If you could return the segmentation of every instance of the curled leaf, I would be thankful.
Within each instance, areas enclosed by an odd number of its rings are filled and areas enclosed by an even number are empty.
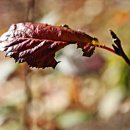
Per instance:
[[[51,67],[55,68],[58,62],[55,59],[55,53],[59,50],[70,44],[77,44],[77,47],[82,49],[84,57],[85,56],[90,56],[94,53],[95,47],[92,43],[93,38],[83,32],[73,30],[68,27],[64,26],[54,26],[46,24],[35,24],[28,22],[27,23],[23,23],[13,24],[6,33],[3,34],[0,38],[0,50],[5,52],[7,56],[13,57],[14,58],[16,62],[22,63],[23,62],[27,62],[29,66],[34,67],[40,68]]]

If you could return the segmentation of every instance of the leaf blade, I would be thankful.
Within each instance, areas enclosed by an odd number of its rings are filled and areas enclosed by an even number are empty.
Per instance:
[[[5,49],[2,50],[5,51],[6,55],[14,58],[16,62],[27,62],[29,66],[34,67],[40,68],[51,67],[55,68],[55,67],[59,62],[56,61],[54,57],[55,57],[55,53],[66,46],[73,43],[77,44],[78,48],[81,48],[83,52],[83,56],[87,56],[90,57],[93,53],[95,49],[95,46],[91,43],[93,39],[92,37],[88,35],[83,32],[72,30],[72,29],[59,26],[54,26],[46,24],[42,24],[24,23],[19,23],[17,24],[13,24],[6,33],[3,34],[0,38],[0,48],[1,46]]]

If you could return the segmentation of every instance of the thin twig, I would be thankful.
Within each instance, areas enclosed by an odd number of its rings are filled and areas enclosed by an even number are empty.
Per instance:
[[[24,118],[23,116],[24,122],[24,126],[25,126],[27,130],[32,130],[30,128],[30,124],[28,124],[29,116],[30,118],[29,111],[30,105],[32,101],[32,93],[29,82],[30,76],[29,77],[30,72],[30,68],[26,65],[25,66],[25,86],[26,100],[24,108],[24,116],[23,114]]]
[[[27,10],[27,14],[25,19],[27,19],[24,21],[29,21],[34,22],[35,16],[35,0],[28,0]]]
[[[117,55],[121,56],[130,67],[130,60],[126,54],[125,53],[121,44],[121,41],[120,40],[115,33],[111,30],[110,31],[111,35],[114,41],[114,45],[113,43],[112,45]]]
[[[30,124],[28,122],[30,115],[29,114],[29,110],[32,100],[32,94],[31,89],[29,83],[30,76],[29,78],[30,69],[26,64],[25,66],[25,91],[27,99],[26,100],[24,110],[24,114],[23,121],[25,126],[27,130],[31,130]],[[34,21],[34,17],[35,5],[35,0],[28,0],[27,11],[27,16],[25,21],[29,21],[33,22]]]

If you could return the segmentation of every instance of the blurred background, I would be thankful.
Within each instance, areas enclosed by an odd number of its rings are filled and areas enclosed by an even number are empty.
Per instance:
[[[43,69],[28,68],[26,64],[16,64],[13,59],[5,57],[4,53],[0,51],[0,130],[76,130],[130,130],[130,68],[120,57],[100,49],[97,49],[95,54],[90,58],[82,57],[82,53],[80,49],[76,49],[76,45],[69,45],[57,53],[56,59],[62,61],[57,66],[55,70],[49,68]],[[81,30],[92,36],[97,37],[101,43],[111,46],[112,40],[109,31],[111,29],[118,35],[122,42],[124,49],[130,58],[130,0],[0,0],[0,12],[1,16],[0,21],[0,34],[2,34],[8,29],[11,24],[20,22],[31,21],[39,23],[48,23],[54,25],[68,24],[70,28],[77,30]]]

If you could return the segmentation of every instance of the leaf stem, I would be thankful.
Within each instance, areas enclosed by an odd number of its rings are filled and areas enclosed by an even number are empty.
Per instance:
[[[114,44],[112,44],[112,46],[113,48],[108,47],[103,44],[99,44],[99,42],[97,38],[93,38],[92,45],[96,47],[104,49],[117,55],[122,57],[128,65],[129,67],[130,65],[130,60],[125,53],[121,44],[121,41],[120,40],[115,33],[111,30],[110,29],[110,33],[114,42]]]
[[[94,44],[95,47],[101,48],[113,53],[116,54],[114,50],[111,48],[104,45],[98,44]]]
[[[119,55],[118,53],[116,53],[116,51],[113,49],[104,45],[101,45],[101,44],[94,44],[95,47],[101,48],[113,53],[119,56],[121,56],[130,67],[130,59],[127,57],[127,55],[124,53],[124,51],[122,51],[121,55]],[[123,50],[123,49],[122,50]]]

